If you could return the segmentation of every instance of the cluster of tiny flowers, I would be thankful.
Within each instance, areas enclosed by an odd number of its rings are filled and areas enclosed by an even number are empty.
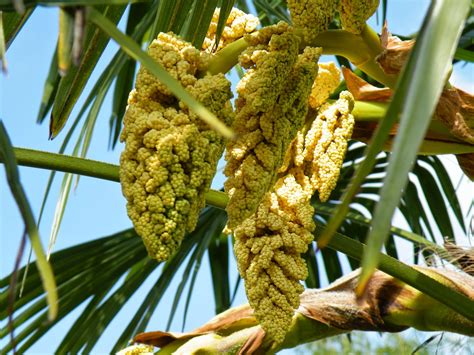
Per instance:
[[[232,9],[226,22],[220,38],[219,44],[216,47],[216,34],[220,12],[220,8],[217,8],[214,13],[205,39],[202,48],[208,52],[219,50],[238,39],[243,37],[247,34],[254,32],[260,23],[257,17],[246,13],[237,8],[232,8]]]
[[[280,23],[275,26],[265,28],[254,35],[247,36],[250,47],[240,55],[240,64],[248,70],[237,86],[238,98],[236,102],[236,116],[233,127],[237,135],[237,139],[228,143],[226,153],[227,164],[224,173],[228,178],[224,186],[230,198],[227,207],[228,219],[228,227],[232,229],[254,213],[266,192],[270,190],[277,178],[277,172],[282,163],[284,155],[295,134],[303,125],[308,107],[307,103],[311,88],[318,71],[317,61],[321,53],[321,49],[308,47],[302,54],[298,55],[299,39],[286,24]]]
[[[321,32],[325,31],[328,29],[331,22],[337,11],[339,1],[329,0],[288,0],[288,8],[290,11],[292,21],[295,27],[303,30],[305,41],[310,42]]]
[[[351,112],[354,106],[354,100],[351,94],[347,91],[343,91],[335,103],[326,103],[320,107],[318,115],[305,135],[304,142],[304,149],[299,151],[295,160],[300,164],[302,160],[305,166],[306,176],[309,176],[309,188],[313,192],[317,190],[319,194],[319,199],[323,202],[328,200],[332,191],[335,187],[337,183],[347,147],[348,141],[351,137],[355,121]]]
[[[115,355],[150,355],[154,354],[154,347],[151,345],[140,344],[136,344],[128,347],[120,351]]]
[[[312,109],[316,109],[320,107],[325,102],[338,86],[340,82],[341,73],[337,66],[336,66],[334,62],[329,62],[327,63],[319,63],[318,75],[312,87],[311,93],[309,99],[309,104]]]
[[[307,278],[307,270],[306,265],[300,254],[304,253],[313,237],[311,231],[314,227],[312,219],[313,209],[309,202],[311,196],[306,193],[291,173],[281,178],[276,182],[272,192],[267,193],[258,208],[255,214],[248,218],[234,230],[235,239],[234,250],[238,264],[239,271],[245,282],[245,287],[250,306],[254,309],[254,314],[267,334],[276,342],[282,342],[290,325],[294,310],[299,304],[299,296],[305,288],[298,282]]]
[[[302,31],[306,42],[310,43],[315,40],[318,34],[324,31],[328,30],[330,23],[339,11],[342,28],[355,34],[361,34],[366,22],[373,14],[376,10],[379,4],[379,0],[288,0],[288,7],[294,26]]]
[[[314,228],[313,216],[314,210],[310,202],[312,196],[317,189],[322,198],[327,198],[335,185],[355,120],[350,113],[353,107],[353,99],[350,93],[344,91],[335,103],[321,106],[319,113],[307,132],[303,128],[288,150],[288,161],[286,167],[280,170],[280,176],[270,192],[266,193],[256,212],[237,227],[234,231],[235,239],[234,250],[238,264],[239,271],[245,282],[247,297],[256,317],[265,331],[277,343],[283,340],[291,324],[294,311],[299,305],[299,296],[304,289],[299,281],[307,278],[307,269],[301,254],[306,252],[308,244],[312,241]]]
[[[135,89],[130,93],[121,139],[126,144],[120,158],[120,179],[123,193],[127,200],[127,211],[137,232],[142,238],[150,256],[160,261],[167,260],[176,250],[187,232],[191,231],[195,228],[200,210],[205,204],[204,196],[215,173],[217,162],[223,151],[224,145],[223,138],[204,123],[181,102],[153,74],[141,67],[137,76]],[[170,34],[160,33],[150,46],[148,52],[153,59],[159,63],[195,97],[227,124],[231,124],[232,116],[230,84],[223,74],[197,78],[195,73],[206,69],[209,55],[201,53],[189,44]]]

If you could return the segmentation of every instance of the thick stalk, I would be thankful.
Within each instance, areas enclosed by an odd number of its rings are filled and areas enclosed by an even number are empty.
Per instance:
[[[385,85],[392,88],[396,85],[397,75],[386,75],[374,59],[383,51],[378,36],[373,29],[367,26],[359,36],[343,30],[330,30],[320,33],[317,37],[314,42],[301,44],[302,49],[307,45],[315,47],[322,47],[323,54],[343,56],[367,74]],[[246,49],[249,45],[245,38],[241,38],[225,47],[216,54],[211,61],[208,70],[212,74],[229,71],[234,66],[238,63],[238,57],[242,51]]]

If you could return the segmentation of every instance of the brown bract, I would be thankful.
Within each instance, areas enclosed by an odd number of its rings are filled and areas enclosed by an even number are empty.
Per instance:
[[[408,56],[413,46],[414,46],[415,40],[402,40],[399,38],[390,34],[387,27],[387,24],[385,23],[382,31],[381,38],[381,44],[384,49],[382,53],[377,56],[376,60],[379,64],[386,74],[397,74],[400,72],[408,58]]]
[[[425,142],[455,143],[474,144],[474,96],[455,87],[447,85],[443,90],[433,116],[432,121],[425,138]],[[385,102],[390,101],[393,91],[388,88],[381,88],[375,87],[353,73],[347,68],[343,68],[343,73],[348,89],[354,96],[355,100],[375,102]],[[367,122],[359,121],[354,131],[354,138],[368,142],[376,128],[377,122]],[[474,153],[456,154],[461,169],[470,179],[474,180]],[[398,128],[398,123],[391,129],[391,136],[396,135]],[[399,63],[396,73],[398,73],[406,58]],[[391,149],[388,145],[385,149]]]
[[[393,92],[390,88],[379,88],[374,86],[370,84],[360,77],[355,74],[349,69],[343,66],[342,71],[348,89],[354,97],[355,100],[365,101],[380,102],[384,102],[389,101],[391,97]]]

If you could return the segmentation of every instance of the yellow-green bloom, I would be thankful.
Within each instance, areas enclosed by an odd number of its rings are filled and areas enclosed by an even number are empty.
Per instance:
[[[327,30],[337,10],[339,1],[337,0],[288,0],[288,8],[290,11],[292,21],[295,27],[303,31],[305,41],[312,42],[319,33]]]
[[[329,97],[335,90],[339,86],[341,73],[337,66],[336,66],[334,62],[330,62],[326,63],[319,63],[319,67],[318,74],[315,81],[314,81],[309,99],[309,103],[310,107],[314,109],[318,109]]]
[[[354,118],[351,113],[354,106],[354,100],[352,96],[348,91],[343,91],[336,102],[331,104],[327,103],[320,107],[318,115],[312,124],[305,137],[305,145],[304,149],[301,153],[305,164],[309,164],[309,169],[311,170],[310,179],[311,188],[318,191],[320,200],[324,202],[328,199],[337,182],[344,158],[347,147],[348,141],[351,137],[354,125]]]
[[[248,36],[252,44],[240,57],[241,64],[248,69],[237,88],[239,96],[236,102],[237,110],[233,128],[237,135],[237,140],[228,143],[226,155],[227,164],[224,172],[228,178],[224,186],[229,195],[227,210],[229,219],[228,226],[232,229],[255,212],[265,193],[270,190],[277,178],[277,172],[282,163],[287,148],[297,131],[303,125],[308,106],[307,102],[311,87],[318,70],[317,61],[321,53],[321,49],[307,47],[302,55],[298,55],[299,38],[285,25],[279,24],[274,27],[268,28],[263,32]],[[280,31],[280,27],[284,32],[280,34],[271,31]]]
[[[342,27],[345,30],[356,34],[360,34],[364,27],[366,22],[374,13],[377,9],[379,5],[379,0],[341,0],[340,10],[340,16]]]
[[[135,89],[130,93],[121,139],[126,144],[120,159],[120,177],[123,193],[127,200],[127,211],[137,232],[142,238],[150,256],[160,261],[168,259],[178,248],[185,234],[195,228],[200,210],[205,204],[204,195],[208,190],[224,145],[222,137],[212,130],[171,93],[158,79],[144,68],[141,68],[137,76]],[[148,52],[157,61],[193,95],[227,124],[231,124],[232,110],[229,101],[231,97],[230,84],[223,74],[200,78],[196,76],[197,71],[205,70],[208,62],[208,55],[201,53],[189,44],[172,35],[160,33],[150,46]]]
[[[216,33],[220,12],[220,8],[216,8],[214,13],[202,48],[208,52],[220,50],[222,48],[247,34],[254,32],[260,23],[257,17],[246,13],[237,8],[232,8],[220,38],[219,44],[216,47]]]
[[[305,288],[299,283],[307,278],[307,267],[301,256],[307,249],[308,245],[313,239],[314,224],[313,220],[314,210],[309,201],[317,188],[322,199],[328,197],[336,183],[353,126],[354,120],[350,112],[353,106],[353,99],[349,92],[342,92],[339,100],[332,104],[326,104],[321,107],[318,115],[308,130],[302,129],[287,152],[284,166],[279,171],[279,177],[271,191],[266,193],[255,213],[234,229],[235,240],[234,249],[240,274],[244,280],[247,297],[254,312],[262,327],[275,342],[282,342],[290,326],[295,309],[299,307],[299,296]]]
[[[152,345],[136,344],[137,345],[132,345],[118,352],[116,355],[150,355],[154,354],[154,348]]]

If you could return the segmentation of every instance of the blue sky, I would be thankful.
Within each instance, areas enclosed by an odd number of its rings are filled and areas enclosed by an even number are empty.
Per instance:
[[[45,80],[56,43],[58,27],[57,8],[38,8],[7,53],[8,65],[8,75],[0,77],[0,115],[15,146],[57,152],[65,132],[55,140],[48,141],[48,124],[39,125],[35,123]],[[121,193],[119,184],[82,176],[78,187],[71,194],[55,248],[57,250],[119,231],[132,226],[125,212],[125,201]],[[23,223],[8,189],[2,167],[0,169],[0,266],[1,278],[10,273],[23,228]],[[200,325],[214,315],[214,303],[206,255],[197,280],[186,325],[188,330]],[[418,29],[429,1],[389,1],[388,20],[390,31],[402,34],[410,34]],[[121,147],[112,152],[108,148],[108,120],[110,116],[111,98],[109,94],[104,104],[95,129],[88,157],[117,164]],[[22,182],[32,207],[37,215],[40,207],[49,171],[21,167],[20,172]],[[149,325],[150,330],[165,329],[175,290],[181,278],[178,274],[156,311]],[[31,351],[37,353],[51,353],[74,319],[70,316],[34,346]],[[129,303],[109,327],[110,334],[120,330],[137,307],[137,303],[159,276],[156,272],[138,291],[135,300]],[[62,175],[58,173],[40,228],[43,244],[47,245]],[[456,66],[452,78],[455,84],[473,93],[473,64],[462,67]],[[112,42],[108,47],[89,84],[89,89],[118,47]],[[96,353],[106,353],[113,343],[104,336],[94,349]],[[451,156],[445,159],[454,179],[460,174]],[[181,331],[182,303],[171,329]],[[236,300],[236,304],[246,302],[242,287]],[[373,18],[370,22],[378,31],[382,25]],[[222,186],[222,176],[213,181],[216,188]],[[235,280],[236,271],[234,266],[230,280]],[[469,200],[469,186],[463,181],[465,187]],[[468,204],[463,200],[463,207],[466,212]],[[78,113],[76,109],[71,117]]]

